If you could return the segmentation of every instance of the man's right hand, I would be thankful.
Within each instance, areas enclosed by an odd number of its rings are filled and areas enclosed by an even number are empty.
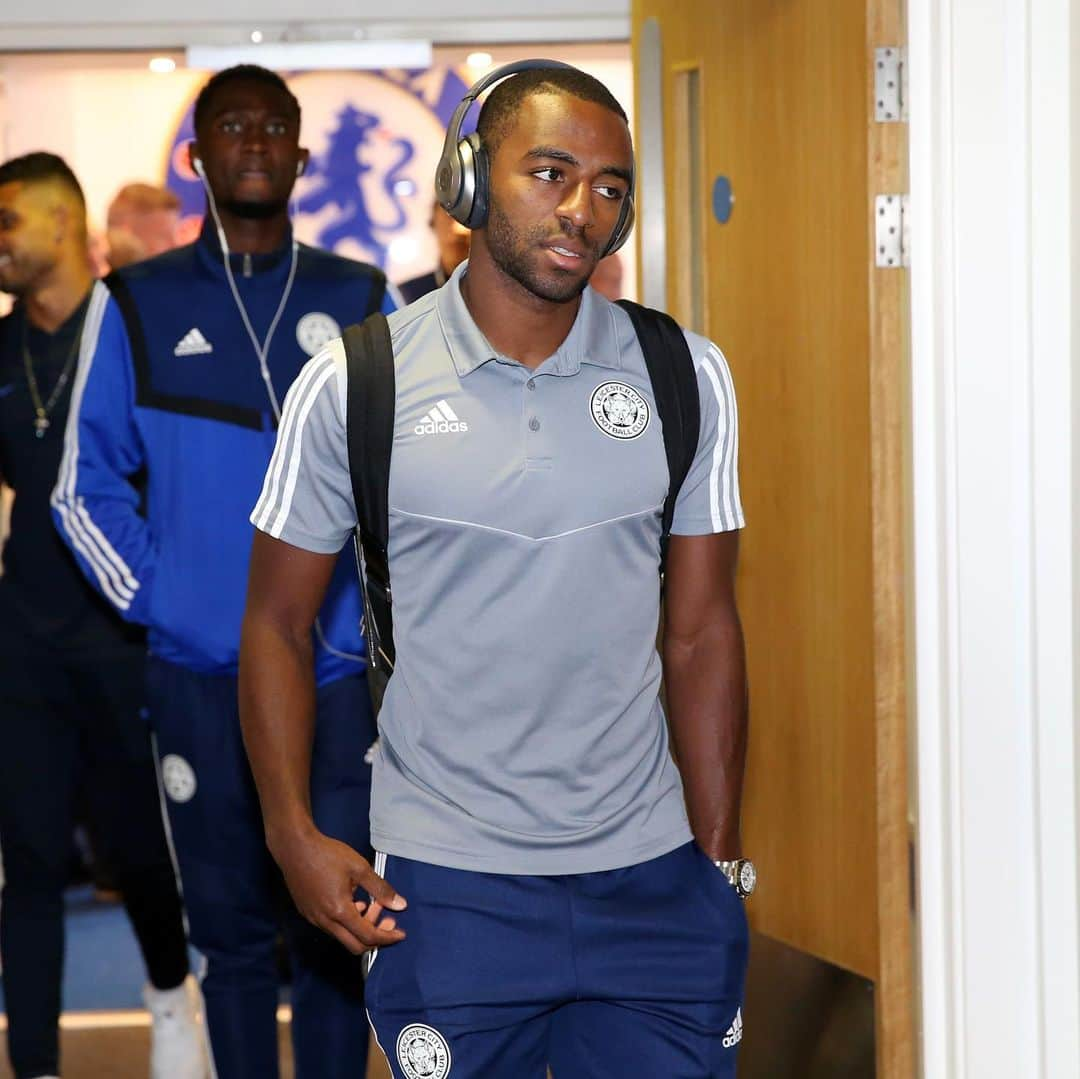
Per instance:
[[[290,893],[300,913],[317,927],[334,937],[350,952],[358,955],[372,948],[386,947],[404,939],[405,933],[397,927],[394,917],[384,915],[384,911],[400,911],[406,908],[406,901],[382,878],[376,874],[370,863],[349,846],[325,835],[313,827],[301,834],[272,844],[271,850],[283,873]],[[370,901],[353,901],[358,888],[369,894]]]

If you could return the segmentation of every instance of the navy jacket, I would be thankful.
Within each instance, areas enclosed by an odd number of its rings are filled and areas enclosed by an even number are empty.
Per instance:
[[[276,423],[256,354],[229,288],[216,235],[206,226],[197,242],[119,271],[95,286],[85,323],[62,460],[52,500],[54,519],[87,577],[127,620],[147,625],[151,653],[197,672],[235,673],[253,530],[247,518],[258,497],[276,438]],[[299,244],[295,279],[269,348],[268,368],[280,401],[308,359],[343,328],[377,308],[387,313],[396,308],[380,270]],[[360,599],[353,557],[347,550],[341,557],[319,620],[324,640],[316,639],[316,672],[319,685],[361,669]],[[271,324],[290,275],[292,239],[269,256],[230,256],[236,283],[260,342]]]

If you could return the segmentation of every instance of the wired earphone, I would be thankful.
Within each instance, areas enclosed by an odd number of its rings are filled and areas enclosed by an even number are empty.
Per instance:
[[[501,66],[483,77],[472,86],[455,110],[448,125],[441,156],[436,169],[435,188],[439,203],[453,219],[471,229],[482,227],[486,223],[489,206],[489,188],[490,166],[487,153],[477,132],[462,138],[461,128],[469,109],[480,94],[498,81],[529,70],[556,69],[581,72],[572,65],[550,59],[528,59]],[[634,223],[634,179],[632,166],[631,182],[614,229],[600,257],[604,257],[617,251],[628,239]]]
[[[288,277],[277,308],[263,341],[259,341],[236,283],[230,262],[230,253],[224,228],[218,210],[215,197],[206,175],[201,158],[192,154],[192,165],[207,195],[208,206],[214,221],[222,253],[223,264],[231,293],[258,360],[260,371],[276,421],[281,422],[281,407],[273,385],[267,359],[271,342],[292,290],[298,262],[298,244],[294,236],[291,246],[291,259]],[[304,163],[302,159],[297,166],[297,177],[303,170]]]
[[[277,308],[263,341],[260,343],[236,283],[230,262],[229,247],[212,188],[207,178],[201,158],[192,153],[191,163],[205,191],[221,249],[224,268],[232,296],[258,360],[260,371],[276,422],[281,423],[281,407],[273,385],[268,363],[270,345],[293,288],[298,262],[298,243],[294,235],[291,245],[291,258],[288,276]],[[337,649],[329,643],[322,628],[320,619],[316,617],[313,629],[321,646],[335,657],[359,663],[366,663],[366,657]],[[297,165],[296,176],[301,176],[306,163],[302,158]]]

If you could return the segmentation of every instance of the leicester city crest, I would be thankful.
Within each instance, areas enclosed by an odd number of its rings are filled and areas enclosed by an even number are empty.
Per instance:
[[[608,382],[596,387],[590,399],[590,412],[595,423],[606,435],[619,440],[634,439],[646,430],[650,417],[649,405],[633,387],[621,382]]]
[[[402,1029],[397,1039],[396,1050],[399,1065],[407,1079],[444,1079],[449,1075],[452,1064],[450,1050],[446,1039],[435,1029],[425,1024],[412,1024]]]

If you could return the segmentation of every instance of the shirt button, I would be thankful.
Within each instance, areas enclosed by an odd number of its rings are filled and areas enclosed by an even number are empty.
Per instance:
[[[532,431],[538,431],[540,428],[540,421],[536,417],[532,417],[529,422],[529,426]]]
[[[529,379],[526,384],[529,390],[535,390],[536,388],[535,379]]]

